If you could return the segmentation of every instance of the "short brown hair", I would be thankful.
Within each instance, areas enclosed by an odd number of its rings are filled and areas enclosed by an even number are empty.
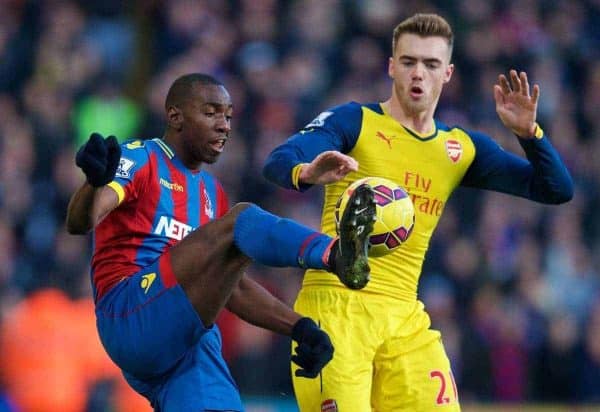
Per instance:
[[[431,37],[436,36],[445,38],[447,40],[451,56],[452,52],[454,36],[450,25],[444,18],[436,14],[426,14],[418,13],[406,19],[398,24],[393,31],[392,54],[394,54],[399,37],[404,33],[415,34],[422,37]]]

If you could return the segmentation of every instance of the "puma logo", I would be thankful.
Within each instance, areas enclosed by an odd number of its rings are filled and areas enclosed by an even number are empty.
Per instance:
[[[386,143],[391,150],[392,147],[390,142],[397,137],[394,135],[388,137],[380,131],[377,131],[375,136],[381,139],[386,142]]]

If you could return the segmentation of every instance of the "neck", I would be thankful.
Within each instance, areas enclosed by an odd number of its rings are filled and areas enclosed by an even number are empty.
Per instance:
[[[193,171],[199,171],[201,168],[202,162],[192,160],[190,156],[188,151],[186,151],[182,142],[182,139],[167,130],[162,138],[165,143],[172,149],[175,155],[181,162],[187,168]]]
[[[394,92],[391,97],[386,101],[382,103],[384,110],[392,117],[404,126],[420,134],[428,134],[433,132],[435,128],[433,116],[435,105],[428,109],[423,111],[412,111],[408,110],[402,106]]]

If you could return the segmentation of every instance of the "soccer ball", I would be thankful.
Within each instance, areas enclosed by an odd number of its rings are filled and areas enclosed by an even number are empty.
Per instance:
[[[376,219],[369,241],[370,246],[369,256],[379,257],[389,254],[402,245],[409,237],[414,226],[415,216],[413,203],[405,190],[391,180],[379,177],[367,177],[351,183],[342,194],[336,203],[335,212],[336,227],[339,234],[339,223],[351,195],[357,186],[365,183],[372,187],[375,194],[374,198],[376,203]]]

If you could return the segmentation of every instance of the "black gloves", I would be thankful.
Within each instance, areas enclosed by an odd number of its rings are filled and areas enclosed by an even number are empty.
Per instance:
[[[112,181],[114,177],[120,161],[121,153],[121,149],[115,136],[104,137],[98,133],[92,133],[89,139],[78,151],[76,155],[76,165],[82,169],[86,176],[88,183],[95,187],[100,187]]]
[[[310,378],[315,378],[326,364],[332,359],[334,350],[333,346],[329,337],[312,319],[305,317],[297,321],[292,330],[292,339],[298,343],[295,349],[296,355],[292,355],[291,360],[301,368],[295,371],[295,375]]]

